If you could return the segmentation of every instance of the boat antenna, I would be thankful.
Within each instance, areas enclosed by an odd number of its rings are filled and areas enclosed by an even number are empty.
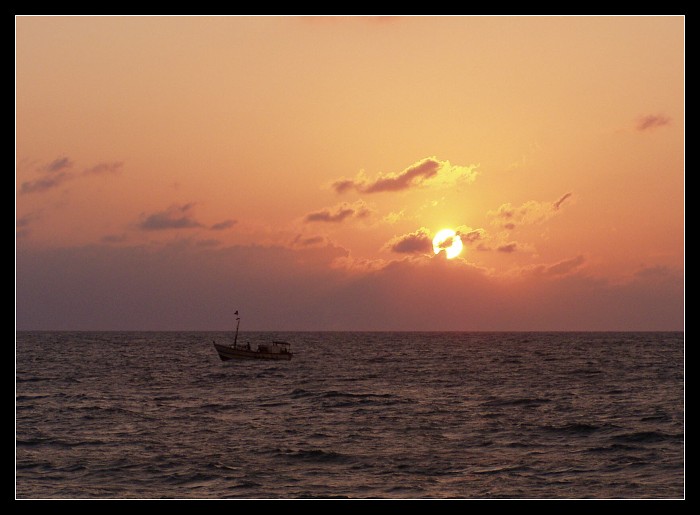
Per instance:
[[[238,315],[238,310],[236,310],[234,314],[236,317],[237,324],[236,329],[235,337],[234,342],[234,348],[236,345],[239,328],[240,322],[240,318]]]

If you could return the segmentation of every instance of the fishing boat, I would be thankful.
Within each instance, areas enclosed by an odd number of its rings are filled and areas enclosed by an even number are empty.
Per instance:
[[[292,360],[293,354],[290,349],[290,343],[281,341],[273,341],[269,343],[259,343],[252,348],[250,343],[242,344],[238,344],[237,341],[240,323],[240,318],[237,311],[235,312],[237,324],[233,345],[220,344],[213,340],[214,346],[221,360],[226,361],[236,359],[253,359],[276,360]]]

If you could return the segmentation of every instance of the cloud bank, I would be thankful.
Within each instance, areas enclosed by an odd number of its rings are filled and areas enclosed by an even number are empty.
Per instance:
[[[586,276],[581,269],[584,259],[580,256],[541,266],[508,278],[495,276],[457,259],[452,261],[416,256],[391,262],[378,269],[360,272],[332,265],[348,257],[348,251],[331,245],[295,249],[257,246],[203,247],[193,243],[160,247],[107,245],[54,249],[19,249],[16,274],[16,321],[18,330],[231,330],[230,315],[232,308],[244,313],[247,330],[596,330],[683,330],[684,319],[683,271],[648,267],[621,285]]]

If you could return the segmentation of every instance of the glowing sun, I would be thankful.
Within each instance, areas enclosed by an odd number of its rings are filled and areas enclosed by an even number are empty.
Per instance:
[[[463,248],[463,244],[459,235],[452,229],[443,229],[438,231],[433,240],[433,249],[435,254],[437,254],[441,251],[444,250],[448,259],[452,259],[459,255]]]

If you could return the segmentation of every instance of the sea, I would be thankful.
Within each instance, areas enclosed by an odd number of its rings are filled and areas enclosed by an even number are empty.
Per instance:
[[[15,499],[684,499],[685,493],[684,380],[684,334],[680,332],[619,333],[341,332],[240,333],[238,342],[289,341],[295,357],[290,361],[220,361],[211,341],[230,342],[231,333],[203,332],[17,332],[16,339]]]

